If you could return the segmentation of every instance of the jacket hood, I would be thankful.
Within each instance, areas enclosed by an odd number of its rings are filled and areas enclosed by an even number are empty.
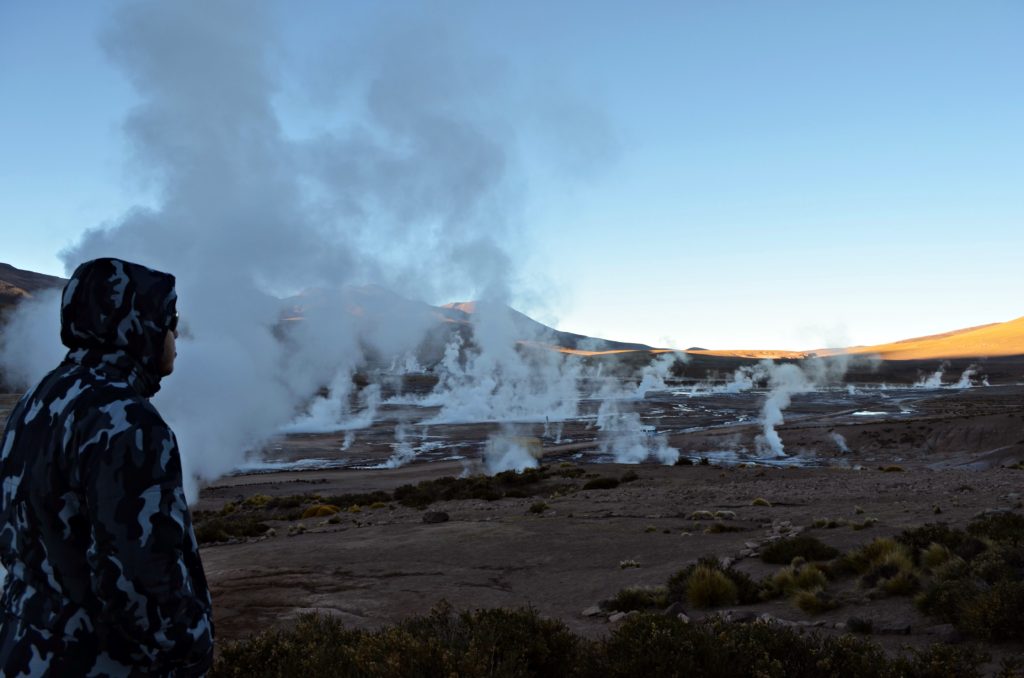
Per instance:
[[[64,288],[61,309],[61,341],[71,350],[84,349],[106,352],[123,351],[143,368],[148,374],[159,378],[166,332],[175,326],[176,312],[175,276],[133,263],[113,258],[102,258],[85,262],[77,268]]]

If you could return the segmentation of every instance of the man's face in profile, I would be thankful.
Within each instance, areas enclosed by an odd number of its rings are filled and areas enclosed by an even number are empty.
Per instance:
[[[175,330],[167,330],[165,337],[163,354],[160,366],[160,376],[168,376],[173,372],[176,355],[176,339],[179,333]]]

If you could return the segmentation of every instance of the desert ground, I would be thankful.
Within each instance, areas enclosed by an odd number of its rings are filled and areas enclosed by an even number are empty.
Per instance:
[[[627,587],[663,586],[673,573],[705,556],[724,560],[758,580],[780,569],[759,560],[760,550],[778,539],[803,533],[845,552],[906,529],[940,521],[961,529],[984,512],[1022,512],[1024,477],[1024,385],[1007,378],[991,386],[929,388],[876,383],[796,394],[779,430],[786,457],[755,456],[763,392],[726,393],[688,383],[624,403],[691,464],[617,464],[598,444],[593,422],[598,401],[584,401],[580,418],[559,425],[541,422],[517,425],[514,434],[539,439],[546,478],[522,496],[446,500],[418,509],[393,500],[340,508],[338,513],[268,521],[266,533],[203,544],[202,553],[214,600],[218,638],[242,639],[262,630],[288,627],[300,613],[317,610],[338,616],[354,628],[374,628],[425,612],[444,599],[458,609],[529,606],[587,636],[601,636],[622,619],[599,605]],[[411,404],[385,405],[371,428],[359,431],[343,453],[344,434],[293,434],[269,442],[251,471],[223,477],[204,488],[194,509],[198,520],[273,498],[298,496],[314,505],[326,497],[384,492],[430,480],[482,473],[481,449],[499,425],[486,423],[414,425],[431,413]],[[780,623],[837,634],[847,632],[851,618],[870,621],[873,639],[890,649],[962,640],[956,630],[918,612],[908,596],[878,597],[853,579],[831,588],[840,607],[816,614],[805,613],[785,598],[712,610],[674,609],[694,619],[720,613],[741,620],[768,614]],[[398,468],[380,468],[393,452],[395,426],[408,425],[417,450],[416,460]],[[1024,651],[1018,642],[988,646],[996,658]],[[583,489],[595,477],[627,480],[610,489]],[[5,420],[17,396],[0,396],[0,420]]]
[[[1024,470],[1010,467],[1024,460],[1024,386],[1007,385],[966,389],[908,389],[806,394],[796,399],[779,431],[791,458],[756,462],[730,450],[752,449],[758,394],[680,395],[660,392],[636,404],[645,420],[668,432],[669,443],[697,462],[686,466],[614,464],[600,458],[585,419],[564,426],[561,445],[543,437],[546,469],[581,471],[574,486],[556,482],[553,488],[528,497],[439,501],[422,510],[391,502],[353,512],[275,523],[271,535],[206,546],[202,555],[214,593],[219,637],[234,640],[264,629],[288,625],[299,613],[318,609],[340,616],[353,627],[372,628],[426,611],[442,599],[461,609],[528,605],[586,635],[602,635],[618,618],[593,607],[626,587],[663,585],[674,572],[702,557],[728,558],[757,580],[779,569],[759,561],[758,550],[781,536],[807,533],[844,552],[878,538],[937,521],[961,528],[984,511],[1020,511],[1024,487]],[[212,511],[259,496],[391,492],[400,486],[475,470],[475,455],[491,427],[479,424],[432,427],[429,434],[448,441],[412,464],[396,469],[365,468],[388,458],[387,418],[349,448],[348,467],[229,476],[204,489],[196,510]],[[916,611],[909,597],[876,598],[853,582],[837,593],[844,603],[837,609],[812,616],[784,599],[722,610],[685,610],[693,618],[720,612],[744,618],[766,614],[785,622],[841,634],[851,617],[872,622],[874,639],[890,648],[957,639],[957,633]],[[302,435],[279,440],[278,454],[291,459],[327,458],[338,451],[340,435]],[[580,490],[587,477],[621,477],[632,470],[639,478],[611,489]],[[714,532],[714,520],[692,518],[697,511],[733,512],[728,532]],[[446,522],[424,522],[425,514],[446,513]],[[839,450],[832,434],[842,434],[850,451]],[[998,647],[996,653],[1021,651],[1011,644]],[[530,510],[539,500],[548,507],[540,513]],[[814,527],[824,519],[835,526]]]

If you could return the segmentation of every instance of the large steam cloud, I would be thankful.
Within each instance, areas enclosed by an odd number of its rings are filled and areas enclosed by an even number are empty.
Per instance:
[[[94,228],[62,255],[67,270],[94,256],[117,256],[175,273],[185,326],[176,373],[165,382],[157,404],[179,436],[190,499],[197,497],[196,479],[212,479],[232,469],[269,436],[280,430],[354,429],[367,424],[377,400],[375,391],[363,394],[362,413],[351,411],[352,379],[368,347],[383,359],[405,360],[421,340],[425,325],[399,302],[381,296],[372,324],[343,312],[331,299],[353,284],[375,283],[415,298],[460,293],[499,303],[508,300],[517,274],[512,253],[524,240],[518,221],[521,185],[509,118],[516,111],[487,60],[454,53],[457,35],[438,40],[433,30],[411,28],[378,32],[379,42],[361,45],[347,96],[357,114],[302,137],[286,133],[275,104],[283,76],[273,58],[281,51],[268,5],[240,2],[141,2],[120,6],[101,39],[106,52],[137,90],[141,101],[128,115],[124,130],[134,146],[133,169],[156,189],[155,208],[134,208],[104,228]],[[500,322],[490,323],[485,312],[477,322],[478,353],[462,366],[449,365],[447,391],[454,395],[441,417],[493,416],[503,402],[528,402],[524,417],[546,408],[568,416],[576,410],[568,385],[576,375],[558,357],[524,359]],[[28,385],[60,360],[55,299],[20,310],[0,357],[4,368]],[[308,306],[303,322],[282,326],[283,297],[310,288],[325,290],[329,301]],[[494,388],[471,392],[488,375],[500,375]],[[397,441],[396,464],[408,457],[403,440]],[[470,403],[493,411],[466,412]]]

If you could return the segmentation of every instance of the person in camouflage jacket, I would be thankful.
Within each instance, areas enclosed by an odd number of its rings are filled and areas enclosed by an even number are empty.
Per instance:
[[[117,259],[96,259],[78,267],[64,289],[61,312],[61,340],[70,349],[62,363],[22,398],[10,416],[0,443],[2,502],[0,506],[0,557],[7,572],[2,594],[4,607],[0,637],[0,664],[4,676],[40,676],[203,675],[212,663],[213,635],[210,597],[182,485],[182,474],[176,438],[149,400],[173,366],[177,318],[173,276]]]

